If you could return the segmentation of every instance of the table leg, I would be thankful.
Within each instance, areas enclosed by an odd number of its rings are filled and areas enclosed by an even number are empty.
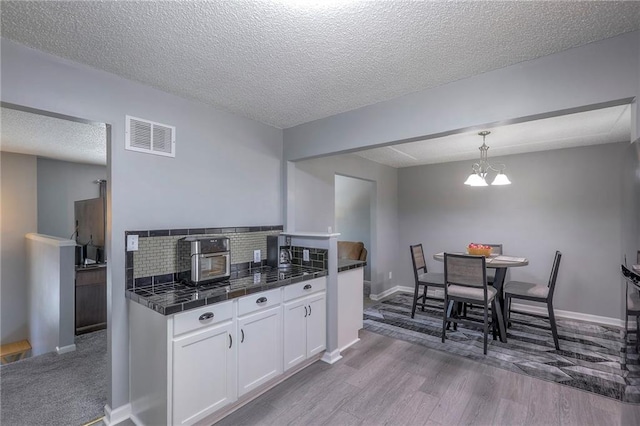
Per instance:
[[[500,306],[504,306],[503,286],[506,275],[507,268],[496,268],[496,271],[493,283],[494,288],[497,290],[496,299],[496,303],[500,305]],[[498,322],[496,321],[502,321],[504,318],[498,318],[497,310],[492,308],[492,317],[494,330]],[[500,331],[500,338],[501,342],[506,343],[506,333],[504,332],[505,328],[503,327],[498,327]]]

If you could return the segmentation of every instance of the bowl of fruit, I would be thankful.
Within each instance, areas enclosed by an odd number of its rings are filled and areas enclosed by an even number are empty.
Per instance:
[[[467,246],[467,250],[468,254],[473,255],[482,255],[488,258],[491,254],[491,246],[481,244],[471,243]]]

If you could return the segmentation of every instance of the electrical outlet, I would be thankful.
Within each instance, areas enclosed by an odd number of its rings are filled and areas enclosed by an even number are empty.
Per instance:
[[[257,284],[261,282],[261,273],[259,272],[255,273],[254,272],[253,280],[254,284]]]
[[[392,279],[392,271],[389,271],[389,279]]]
[[[259,250],[254,250],[253,257],[254,264],[255,263],[259,263],[261,260],[261,250],[257,249]]]
[[[309,255],[309,250],[307,249],[303,249],[303,261],[308,261],[310,260]]]
[[[138,235],[127,235],[127,251],[137,251],[138,249]]]

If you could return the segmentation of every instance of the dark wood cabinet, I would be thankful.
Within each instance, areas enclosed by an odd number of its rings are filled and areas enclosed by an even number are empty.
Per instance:
[[[80,269],[79,267],[76,271],[75,294],[75,321],[76,335],[107,328],[107,304],[106,281],[106,267],[92,267],[94,268]]]

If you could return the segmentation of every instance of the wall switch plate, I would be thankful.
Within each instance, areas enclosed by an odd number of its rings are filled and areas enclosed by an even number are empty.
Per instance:
[[[139,236],[137,235],[127,235],[127,241],[126,248],[127,246],[127,251],[137,251],[138,249],[138,244]]]
[[[389,279],[392,279],[392,271],[389,271]]]
[[[309,255],[309,250],[307,249],[303,249],[303,261],[308,261],[310,260]]]
[[[261,250],[254,250],[253,257],[253,262],[255,263],[259,263],[261,260]]]

